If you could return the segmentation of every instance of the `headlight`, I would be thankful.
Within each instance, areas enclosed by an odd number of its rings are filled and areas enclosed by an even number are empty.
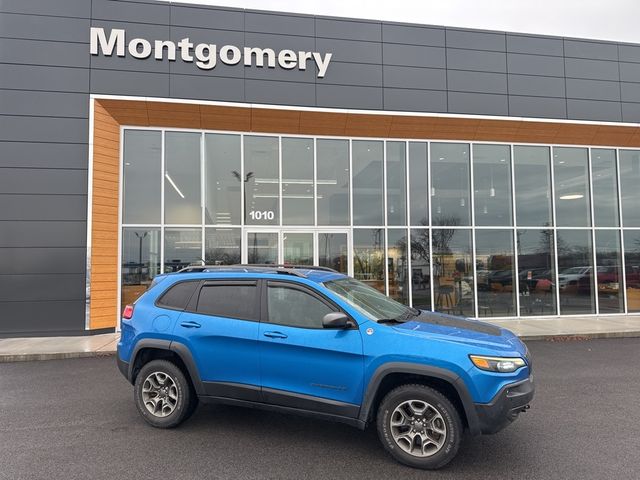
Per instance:
[[[470,355],[470,359],[475,366],[483,370],[502,373],[508,373],[513,372],[526,365],[525,359],[518,357],[511,358],[501,357],[490,357],[486,356]]]

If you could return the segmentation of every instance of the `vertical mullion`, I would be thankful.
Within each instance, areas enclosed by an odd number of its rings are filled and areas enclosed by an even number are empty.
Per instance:
[[[432,238],[433,234],[432,217],[432,206],[433,200],[431,194],[433,186],[432,185],[431,162],[431,142],[427,141],[426,143],[428,180],[427,185],[428,189],[427,194],[429,199],[428,204],[428,228],[429,250],[429,267],[430,293],[431,297],[430,301],[431,305],[431,311],[435,311],[434,284],[434,278],[433,259],[434,255]]]
[[[387,214],[388,216],[387,207],[388,204],[387,197],[387,140],[383,140],[383,159],[382,163],[383,171],[383,207],[384,213],[383,217],[384,227],[384,247],[383,245],[384,253],[383,257],[384,259],[384,266],[385,290],[385,294],[389,296],[389,285],[388,262],[388,221]]]
[[[623,281],[619,283],[622,284],[624,313],[628,315],[628,302],[626,284],[626,269],[625,248],[622,211],[622,198],[621,187],[620,172],[619,149],[615,148],[615,155],[616,160],[615,164],[616,172],[615,171],[616,178],[619,224],[618,230],[620,239],[621,270],[619,277]]]
[[[555,271],[554,275],[556,296],[556,313],[558,316],[561,314],[560,309],[559,273],[558,270],[558,232],[556,219],[555,190],[555,181],[553,155],[554,154],[553,147],[548,146],[551,183],[550,187],[551,203],[551,216],[552,224],[551,229],[553,233],[554,243],[554,259]]]
[[[241,228],[241,263],[245,265],[248,261],[248,236],[245,219],[246,213],[246,204],[245,200],[246,192],[246,184],[244,181],[245,162],[244,153],[244,134],[240,134],[240,188],[241,216],[240,222]]]
[[[313,139],[313,194],[314,200],[313,198],[314,220],[314,226],[318,227],[318,213],[317,202],[318,198],[317,191],[317,139],[315,136]]]
[[[205,133],[201,131],[200,152],[200,167],[201,181],[200,185],[201,189],[201,238],[201,256],[202,264],[206,266],[205,249],[205,241],[206,237],[205,222],[205,207],[206,203],[205,190],[206,185],[205,178]],[[217,220],[213,223],[217,224]]]
[[[350,253],[349,262],[350,276],[354,276],[354,246],[353,248],[354,237],[353,205],[353,162],[352,155],[353,147],[352,145],[353,141],[350,137],[348,140],[348,153],[349,173],[349,177],[348,181],[349,185],[349,220],[348,224],[350,225],[351,237],[349,240],[349,247]]]
[[[410,186],[409,181],[410,176],[409,157],[409,142],[405,142],[405,202],[406,200],[405,206],[406,210],[405,213],[405,217],[407,225],[407,230],[406,253],[407,257],[406,261],[407,269],[407,276],[406,280],[408,283],[408,304],[413,308],[412,281],[411,243],[411,224],[410,217],[411,219],[410,208],[410,197],[409,190]]]
[[[160,247],[160,274],[164,273],[165,263],[164,255],[165,257],[165,173],[166,169],[165,150],[165,129],[161,129],[161,134],[161,220],[160,226],[161,230]]]
[[[278,225],[281,226],[283,225],[283,209],[282,186],[282,136],[278,136],[278,149],[279,147],[278,156],[278,174],[279,198],[278,197],[279,204],[279,221]],[[278,263],[282,263],[281,261]]]
[[[520,296],[519,273],[518,248],[517,222],[516,215],[515,186],[515,168],[514,147],[511,143],[510,148],[511,190],[512,202],[513,247],[514,257],[514,279],[512,283],[515,289],[515,296],[516,302],[515,309],[515,317],[521,317],[520,304]]]
[[[476,241],[475,218],[475,187],[474,170],[473,147],[473,143],[469,143],[469,169],[470,174],[469,176],[470,210],[472,249],[471,255],[472,265],[473,283],[474,287],[473,290],[474,306],[473,310],[475,319],[479,317],[478,310],[478,290],[476,270],[477,270],[476,261]]]
[[[592,181],[593,183],[592,167],[591,148],[587,148],[588,159],[587,170],[587,180],[589,189],[590,205],[590,220],[592,243],[592,255],[593,267],[592,272],[593,286],[592,291],[594,292],[595,308],[595,314],[599,315],[599,293],[598,286],[599,284],[597,268],[596,238],[595,229],[594,202]]]

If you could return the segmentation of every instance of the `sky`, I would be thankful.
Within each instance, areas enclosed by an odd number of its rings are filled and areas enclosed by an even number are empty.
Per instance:
[[[315,0],[170,0],[176,3],[195,3],[242,8],[381,20],[485,29],[492,30],[608,40],[636,43],[640,43],[640,30],[638,23],[640,16],[640,0],[404,0]]]

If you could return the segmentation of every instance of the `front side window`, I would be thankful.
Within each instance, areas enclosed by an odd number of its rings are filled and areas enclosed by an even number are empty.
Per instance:
[[[336,311],[319,299],[304,291],[297,288],[285,285],[269,283],[268,290],[268,323],[286,326],[306,328],[323,328],[322,322],[324,315]]]
[[[258,303],[257,288],[255,283],[246,283],[228,282],[230,283],[211,284],[205,285],[200,291],[196,309],[197,313],[208,315],[258,321]]]

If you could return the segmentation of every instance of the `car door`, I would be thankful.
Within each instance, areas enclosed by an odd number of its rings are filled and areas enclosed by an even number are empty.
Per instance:
[[[189,349],[193,356],[207,395],[256,401],[260,400],[260,375],[258,361],[258,343],[260,302],[259,285],[256,280],[216,280],[204,282],[192,297],[187,308],[178,319],[174,333]]]
[[[328,329],[322,327],[322,319],[326,314],[339,311],[337,307],[312,288],[297,283],[270,280],[264,282],[262,291],[263,311],[261,318],[259,341],[262,392],[264,401],[268,403],[343,416],[357,416],[363,393],[363,351],[361,334],[357,328],[341,329]]]

